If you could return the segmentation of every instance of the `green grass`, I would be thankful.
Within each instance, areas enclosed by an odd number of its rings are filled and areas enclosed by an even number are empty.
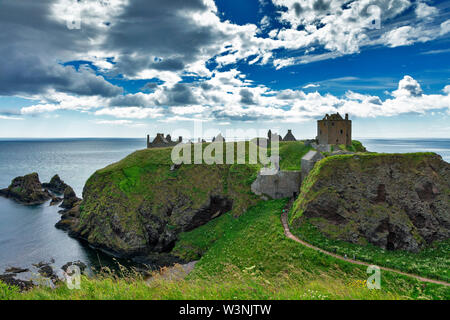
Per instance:
[[[137,151],[121,161],[98,171],[90,184],[93,194],[101,194],[84,212],[103,205],[112,210],[111,201],[121,194],[126,196],[131,206],[134,200],[150,200],[162,203],[167,194],[161,193],[169,182],[170,188],[181,188],[194,202],[205,196],[212,185],[239,199],[241,214],[227,213],[192,231],[179,234],[179,239],[172,253],[186,260],[199,260],[193,272],[184,280],[167,280],[155,275],[155,280],[149,283],[134,273],[129,275],[99,274],[92,278],[83,277],[80,290],[69,290],[63,283],[54,290],[40,287],[24,293],[0,283],[0,299],[191,299],[195,300],[212,299],[413,299],[450,299],[450,292],[447,287],[434,284],[426,284],[404,276],[388,272],[382,272],[382,290],[369,290],[363,285],[368,276],[365,267],[350,264],[305,247],[285,237],[279,215],[287,200],[258,201],[249,191],[249,186],[255,178],[260,165],[235,165],[193,166],[185,165],[175,171],[170,171],[170,147]],[[285,170],[300,170],[300,158],[310,149],[301,142],[280,143],[281,168]],[[337,156],[324,159],[315,166],[302,187],[301,192],[309,197],[316,195],[310,190],[317,180],[326,177],[328,164],[338,164],[349,156]],[[425,268],[432,268],[431,257],[445,263],[449,260],[439,260],[439,256],[449,250],[447,242],[436,248],[430,249]],[[312,229],[302,230],[302,237],[306,231],[319,246],[332,245]],[[124,222],[132,231],[136,224],[129,213],[133,208],[124,205]],[[402,254],[397,257],[388,258],[397,263],[401,262]],[[374,155],[359,155],[360,162]],[[352,250],[351,246],[342,245],[341,250]],[[414,155],[408,160],[416,161],[421,155]],[[298,211],[301,206],[297,200],[294,209]],[[352,251],[338,251],[351,256]],[[414,262],[415,255],[410,253],[409,259]],[[156,187],[159,192],[153,192]]]
[[[294,142],[280,142],[279,148],[280,162],[280,170],[301,170],[301,158],[309,151],[313,148],[305,145],[303,141],[296,141]]]
[[[392,251],[384,250],[368,243],[354,244],[343,241],[337,240],[339,232],[345,232],[344,227],[325,223],[320,223],[319,218],[309,218],[303,217],[303,213],[307,206],[318,196],[325,193],[331,197],[337,196],[332,186],[325,186],[319,182],[328,181],[334,172],[346,172],[350,169],[354,172],[370,170],[384,164],[394,162],[403,170],[420,170],[420,166],[429,163],[435,159],[435,153],[385,154],[364,153],[356,155],[342,155],[327,157],[316,164],[302,184],[300,195],[295,202],[291,211],[289,221],[292,226],[292,231],[302,239],[326,250],[331,251],[336,250],[337,253],[351,257],[355,256],[360,260],[431,278],[442,280],[450,282],[450,241],[435,243],[430,247],[425,248],[418,253],[412,253],[400,250]],[[385,206],[374,206],[377,212],[368,211],[367,214],[373,214],[388,210]],[[324,229],[320,232],[315,226],[322,225]],[[346,227],[351,228],[356,226],[349,223]]]
[[[382,271],[382,290],[369,290],[361,284],[368,276],[364,267],[352,265],[317,252],[286,238],[280,222],[280,212],[286,203],[285,199],[259,203],[238,218],[224,215],[197,229],[182,235],[181,239],[175,250],[187,253],[190,247],[201,248],[204,252],[194,271],[184,280],[166,280],[156,276],[156,280],[148,284],[139,277],[120,277],[99,275],[92,279],[82,278],[81,290],[69,290],[64,284],[54,290],[46,288],[37,288],[21,294],[11,290],[4,286],[0,286],[0,299],[187,299],[199,300],[208,299],[382,299],[450,299],[449,290],[443,286],[431,284],[424,284],[410,278]]]
[[[192,273],[184,280],[165,280],[159,277],[148,285],[143,279],[132,277],[99,276],[89,279],[83,277],[80,290],[69,290],[63,284],[54,290],[43,288],[37,288],[21,294],[0,288],[0,299],[192,299],[196,300],[209,299],[371,299],[450,299],[449,289],[439,285],[424,284],[410,278],[382,271],[382,290],[370,290],[360,284],[368,277],[365,268],[340,261],[305,247],[285,237],[280,221],[280,212],[286,203],[285,199],[259,203],[238,218],[224,215],[205,225],[183,235],[177,249],[186,252],[190,246],[202,247],[206,251]]]
[[[413,253],[401,250],[390,251],[379,248],[369,243],[365,245],[358,245],[342,241],[331,239],[322,234],[316,227],[307,222],[301,225],[295,232],[300,238],[314,245],[329,251],[338,253],[339,255],[351,257],[355,256],[359,260],[364,261],[414,274],[445,281],[450,283],[450,258],[449,254],[450,250],[450,240],[440,242],[436,242],[431,246],[424,249],[417,253]]]

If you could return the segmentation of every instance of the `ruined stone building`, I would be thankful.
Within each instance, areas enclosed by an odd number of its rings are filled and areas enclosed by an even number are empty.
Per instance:
[[[352,123],[349,119],[347,113],[344,120],[339,113],[335,113],[337,114],[326,115],[322,120],[318,120],[318,126],[317,128],[318,132],[317,139],[319,144],[327,144],[338,145],[342,144],[347,145],[352,145]]]
[[[215,137],[213,137],[212,142],[225,142],[225,138],[223,137],[221,133],[220,133]]]
[[[147,148],[164,147],[168,147],[177,145],[177,144],[182,142],[182,137],[180,136],[177,141],[172,141],[171,136],[168,134],[165,138],[163,133],[158,133],[157,135],[151,143],[150,141],[150,137],[151,136],[147,135]]]
[[[267,136],[268,142],[271,142],[272,139],[276,140],[281,141],[283,140],[281,136],[276,133],[272,133],[271,129],[270,131],[269,129]]]
[[[290,128],[287,133],[282,140],[283,141],[296,141],[296,139],[292,133],[292,131]]]

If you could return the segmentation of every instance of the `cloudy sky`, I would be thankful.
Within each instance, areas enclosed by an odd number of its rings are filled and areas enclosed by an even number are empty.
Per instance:
[[[412,0],[77,0],[0,0],[0,137],[144,137],[147,133],[168,132],[181,128],[191,129],[195,120],[201,121],[203,128],[224,131],[231,128],[275,128],[283,133],[289,127],[297,137],[310,138],[315,137],[316,121],[326,113],[349,113],[354,122],[354,137],[450,137],[450,1]]]

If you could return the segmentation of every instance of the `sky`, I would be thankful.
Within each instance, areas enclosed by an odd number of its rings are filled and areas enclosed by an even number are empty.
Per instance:
[[[207,138],[219,132],[233,132],[237,136],[256,130],[271,130],[282,135],[290,128],[297,138],[315,138],[317,121],[327,113],[348,113],[353,122],[353,138],[450,138],[450,1],[412,0],[88,0],[0,0],[0,138],[93,137],[143,137],[161,132],[194,137],[194,127],[201,125],[203,136]]]

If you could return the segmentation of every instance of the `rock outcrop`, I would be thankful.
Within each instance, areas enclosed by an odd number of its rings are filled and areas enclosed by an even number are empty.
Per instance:
[[[66,186],[65,190],[64,191],[64,197],[60,207],[64,209],[69,210],[75,207],[81,200],[81,199],[77,197],[74,191],[71,186]]]
[[[69,267],[74,266],[78,267],[81,273],[84,273],[87,267],[86,264],[81,261],[78,260],[76,261],[69,262],[62,266],[61,269],[65,272],[67,272],[69,268]]]
[[[359,244],[371,243],[387,250],[401,249],[415,252],[437,240],[444,240],[450,238],[450,165],[438,155],[431,153],[420,153],[416,154],[366,154],[334,156],[322,160],[304,181],[300,195],[295,204],[290,220],[294,228],[306,222],[313,224],[323,233],[332,238]]]
[[[13,286],[18,288],[20,292],[28,290],[34,287],[33,281],[17,279],[16,276],[18,275],[14,273],[6,273],[0,275],[0,281],[10,286]]]
[[[61,213],[61,219],[55,225],[55,227],[62,230],[69,231],[69,235],[76,237],[78,236],[78,233],[73,230],[76,230],[79,223],[80,213],[80,207],[79,203],[72,208],[68,210],[63,210],[59,213]]]
[[[60,179],[59,175],[55,174],[51,179],[49,183],[43,183],[42,186],[47,189],[56,194],[63,194],[66,189],[69,186]]]
[[[47,201],[52,198],[51,194],[44,188],[39,180],[39,177],[37,173],[32,173],[27,175],[14,178],[8,188],[0,190],[0,195],[14,200],[20,203],[27,205],[38,205],[43,203]]]
[[[171,251],[180,233],[194,229],[227,212],[232,211],[234,215],[238,215],[260,199],[250,191],[250,186],[257,174],[258,166],[234,165],[191,165],[183,164],[175,169],[170,159],[170,148],[153,148],[139,151],[118,162],[94,173],[88,180],[83,190],[83,200],[69,210],[64,212],[61,221],[55,226],[69,231],[69,235],[82,239],[92,246],[115,256],[138,259],[156,254],[165,255]]]

